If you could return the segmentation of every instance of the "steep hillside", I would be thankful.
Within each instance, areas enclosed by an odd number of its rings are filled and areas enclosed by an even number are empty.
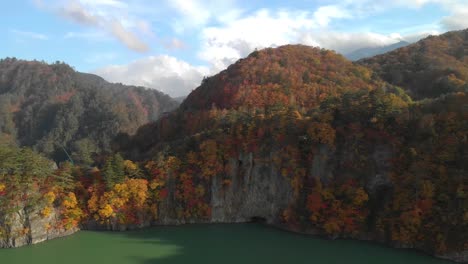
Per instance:
[[[400,86],[406,89],[414,98],[419,99],[428,97],[433,98],[446,93],[468,90],[468,29],[465,30],[449,32],[439,36],[430,36],[416,43],[376,57],[360,60],[358,64],[371,68],[383,79],[392,84]]]
[[[134,152],[141,154],[154,147],[159,143],[173,140],[211,129],[214,124],[210,118],[210,110],[218,110],[224,112],[234,110],[241,112],[255,113],[262,115],[283,112],[288,108],[295,109],[302,113],[318,107],[320,103],[331,97],[339,96],[352,91],[370,91],[376,88],[395,89],[377,78],[373,78],[371,71],[363,67],[355,65],[341,56],[332,51],[301,45],[288,45],[277,48],[269,48],[254,52],[244,59],[240,60],[215,76],[203,80],[202,84],[187,97],[176,112],[164,118],[159,122],[143,126],[134,139],[131,148],[140,148]],[[128,142],[120,137],[119,142]]]
[[[352,90],[371,89],[376,86],[378,81],[371,78],[371,72],[365,68],[353,64],[340,55],[328,50],[298,45],[287,45],[275,49],[270,48],[254,52],[244,59],[240,60],[215,76],[205,79],[199,87],[189,95],[181,106],[181,110],[191,110],[210,109],[214,106],[223,109],[244,107],[245,108],[262,108],[276,106],[286,106],[291,105],[310,108],[315,106],[326,97]]]
[[[0,60],[0,133],[8,135],[21,146],[30,146],[56,160],[62,160],[67,159],[65,149],[79,162],[91,163],[91,154],[110,150],[110,140],[120,132],[133,134],[139,126],[157,119],[163,112],[171,110],[177,107],[177,103],[168,96],[154,90],[118,84],[110,84],[98,76],[76,72],[66,64],[58,63],[50,65],[34,61],[24,61],[13,59]]]

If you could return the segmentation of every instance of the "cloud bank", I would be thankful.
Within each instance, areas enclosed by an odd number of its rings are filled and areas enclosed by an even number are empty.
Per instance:
[[[150,0],[36,0],[42,7],[46,1],[61,1],[61,8],[55,10],[60,16],[92,30],[101,30],[133,51],[143,53],[153,50],[159,50],[153,55],[137,59],[127,64],[103,67],[94,71],[110,81],[146,86],[160,90],[172,96],[185,95],[198,86],[203,76],[215,74],[237,60],[248,55],[255,49],[298,43],[332,49],[342,53],[349,53],[360,48],[387,46],[403,40],[412,42],[430,34],[434,35],[449,30],[454,30],[468,27],[468,0],[397,0],[393,1],[357,0],[336,0],[316,1],[324,4],[302,10],[291,8],[248,8],[238,0],[162,0],[157,2]],[[403,32],[378,32],[372,30],[372,25],[367,29],[357,31],[345,30],[335,25],[377,16],[394,9],[417,10],[427,5],[435,5],[448,14],[442,18],[437,18],[430,24],[402,28]],[[197,66],[186,59],[177,58],[178,53],[191,53],[191,61],[197,61]],[[164,36],[156,36],[155,32],[162,33],[154,28],[165,27],[172,30]],[[71,32],[69,37],[84,37],[78,32]]]
[[[126,65],[114,65],[97,70],[95,73],[112,82],[118,82],[148,87],[156,89],[174,97],[185,96],[198,86],[203,77],[209,74],[209,70],[205,67],[195,67],[185,62],[170,56],[164,55],[159,56],[152,56],[132,62]]]

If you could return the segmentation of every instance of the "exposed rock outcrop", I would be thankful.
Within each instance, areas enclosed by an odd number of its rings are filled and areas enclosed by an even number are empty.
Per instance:
[[[40,212],[35,210],[30,211],[24,208],[12,214],[7,218],[2,217],[3,222],[0,222],[0,226],[2,226],[2,235],[0,239],[0,248],[11,248],[34,244],[53,239],[73,234],[79,230],[78,228],[65,229],[60,227],[60,213],[55,209],[46,217],[41,216]]]

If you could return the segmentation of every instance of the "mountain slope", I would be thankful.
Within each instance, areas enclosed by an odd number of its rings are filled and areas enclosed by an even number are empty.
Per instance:
[[[65,149],[72,153],[78,161],[90,160],[90,154],[110,150],[110,140],[120,132],[133,134],[138,127],[148,122],[156,120],[163,112],[171,110],[177,107],[177,103],[168,96],[156,91],[143,88],[118,84],[110,84],[98,76],[76,72],[66,64],[58,63],[50,65],[34,61],[24,61],[13,59],[0,60],[0,133],[7,134],[21,146],[30,146],[57,160],[67,159]]]
[[[370,70],[352,63],[332,52],[299,45],[257,51],[217,75],[207,79],[187,97],[179,109],[153,123],[141,127],[135,136],[119,139],[121,150],[127,158],[137,160],[154,190],[155,200],[150,200],[157,209],[157,215],[147,217],[160,224],[203,222],[240,222],[263,218],[268,223],[291,230],[331,236],[381,241],[393,246],[414,248],[463,262],[468,258],[466,239],[468,230],[465,209],[468,205],[466,197],[467,129],[466,108],[468,98],[464,92],[447,94],[438,98],[415,102],[401,89],[384,82]],[[95,217],[116,222],[115,218],[101,217],[95,209]]]
[[[367,66],[372,69],[383,79],[389,83],[403,87],[415,98],[419,99],[428,97],[433,98],[441,95],[447,93],[459,91],[467,91],[468,87],[467,83],[468,79],[468,29],[459,31],[449,32],[439,36],[430,36],[413,44],[379,56],[358,61],[360,65]]]
[[[301,113],[319,107],[320,103],[331,97],[340,97],[344,94],[359,91],[368,92],[378,88],[395,89],[379,79],[372,76],[372,72],[364,67],[354,64],[335,52],[303,45],[288,45],[275,48],[269,48],[254,52],[244,59],[238,61],[223,71],[216,75],[203,80],[201,85],[187,96],[177,111],[157,122],[141,127],[134,138],[131,148],[136,147],[141,149],[135,153],[141,153],[154,147],[159,143],[191,135],[200,131],[209,130],[213,124],[210,119],[210,111],[235,111],[257,113],[265,115],[283,112],[287,109],[298,109]],[[118,139],[122,142],[130,142]]]
[[[180,107],[184,110],[209,109],[213,106],[220,108],[236,108],[240,107],[255,108],[263,108],[278,105],[295,105],[303,107],[313,107],[327,96],[350,90],[369,89],[376,85],[378,81],[371,78],[371,73],[366,68],[354,65],[343,57],[331,51],[327,50],[300,45],[287,45],[275,49],[269,48],[254,52],[247,57],[228,67],[228,69],[212,77],[205,79],[200,86],[189,95]]]
[[[374,56],[389,52],[402,47],[409,45],[410,43],[405,41],[402,41],[389,45],[381,47],[362,48],[349,53],[344,55],[347,58],[352,61],[356,61],[357,60]]]

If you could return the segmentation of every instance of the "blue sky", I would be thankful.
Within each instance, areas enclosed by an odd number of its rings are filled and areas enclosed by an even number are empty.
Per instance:
[[[203,76],[215,74],[238,59],[247,55],[256,48],[275,46],[291,43],[299,43],[331,49],[345,53],[364,47],[374,47],[392,44],[401,40],[415,41],[425,36],[468,27],[468,0],[318,0],[314,1],[212,0],[15,0],[2,3],[2,15],[0,19],[0,31],[4,36],[0,44],[0,57],[14,57],[31,60],[64,61],[80,71],[96,73],[113,82],[141,85],[161,90],[173,96],[186,95],[198,85]]]

